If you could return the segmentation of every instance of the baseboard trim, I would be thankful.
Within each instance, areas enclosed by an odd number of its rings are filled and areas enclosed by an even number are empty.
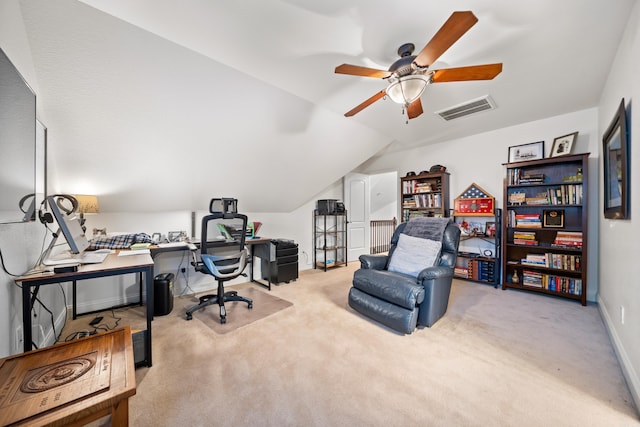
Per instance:
[[[614,350],[622,369],[626,381],[636,407],[637,414],[640,418],[640,378],[629,358],[621,341],[614,327],[613,319],[608,312],[605,304],[601,297],[598,294],[598,307],[613,346]]]

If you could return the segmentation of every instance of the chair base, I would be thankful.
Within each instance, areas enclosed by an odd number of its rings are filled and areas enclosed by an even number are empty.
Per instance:
[[[212,294],[204,295],[199,297],[199,303],[189,308],[186,312],[186,320],[192,320],[192,314],[197,311],[207,306],[217,304],[220,308],[220,322],[225,325],[226,322],[226,311],[224,303],[228,301],[238,301],[247,303],[249,309],[253,309],[253,302],[251,299],[244,297],[238,295],[237,291],[230,291],[224,292],[224,287],[222,282],[218,282],[218,287],[217,294]]]

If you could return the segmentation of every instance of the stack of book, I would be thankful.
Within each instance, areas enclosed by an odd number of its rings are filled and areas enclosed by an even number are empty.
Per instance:
[[[541,288],[543,287],[542,278],[542,273],[534,271],[528,270],[523,270],[523,278],[522,285],[529,286]]]
[[[547,260],[545,254],[527,254],[525,258],[521,259],[521,264],[523,265],[540,266],[547,266]]]
[[[432,187],[430,182],[419,182],[415,184],[414,192],[417,193],[427,193],[432,191]]]
[[[454,271],[454,275],[458,277],[468,279],[469,277],[469,271],[467,267],[459,266],[455,266]]]
[[[558,231],[552,246],[563,247],[572,247],[578,249],[582,248],[582,232]]]
[[[515,228],[542,228],[542,223],[540,218],[540,214],[515,214]]]
[[[531,246],[538,245],[538,242],[536,238],[535,232],[514,231],[514,244],[523,245],[529,245]]]
[[[518,184],[536,184],[543,183],[545,178],[545,175],[541,173],[537,174],[529,173],[524,173],[526,174],[522,174],[519,178]]]
[[[508,169],[508,177],[507,175],[509,185],[532,184],[539,184],[544,183],[545,177],[543,173],[530,173],[523,172],[520,168]]]
[[[415,208],[416,206],[416,201],[415,201],[412,196],[411,198],[407,198],[403,199],[403,203],[402,207],[405,208]]]
[[[547,193],[541,193],[534,197],[526,197],[525,202],[525,204],[530,205],[544,205],[549,204],[549,199],[548,201]]]

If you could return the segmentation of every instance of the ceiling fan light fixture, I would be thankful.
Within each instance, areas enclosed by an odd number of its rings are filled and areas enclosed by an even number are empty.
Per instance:
[[[430,79],[423,75],[408,75],[392,80],[386,90],[386,94],[396,103],[407,106],[420,97],[429,83],[430,83]]]

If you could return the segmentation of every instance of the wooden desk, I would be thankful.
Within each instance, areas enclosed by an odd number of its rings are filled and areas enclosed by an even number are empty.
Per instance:
[[[143,254],[124,256],[117,256],[117,254],[110,254],[101,264],[88,264],[80,265],[77,272],[61,273],[37,273],[20,277],[15,281],[22,285],[22,304],[23,318],[24,352],[32,350],[32,335],[31,312],[34,303],[40,286],[66,282],[133,273],[143,273],[146,290],[146,331],[139,332],[144,334],[144,360],[137,364],[152,367],[152,354],[151,325],[154,311],[153,304],[154,300],[153,295],[154,290],[153,281],[153,260],[149,254]]]
[[[83,425],[109,415],[113,426],[128,426],[128,398],[136,393],[133,349],[130,328],[126,326],[107,332],[6,358],[0,360],[0,425],[33,426],[52,426]]]

